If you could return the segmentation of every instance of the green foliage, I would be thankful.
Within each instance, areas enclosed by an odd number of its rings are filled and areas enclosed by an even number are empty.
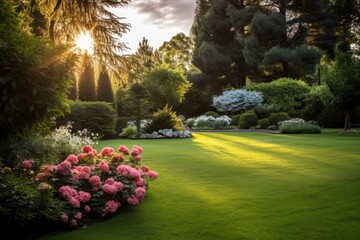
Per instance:
[[[290,120],[291,121],[286,121],[282,123],[281,124],[279,127],[281,133],[284,134],[317,134],[321,133],[321,128],[316,124],[312,122],[299,121],[293,120],[292,121]]]
[[[98,79],[97,88],[97,101],[103,101],[113,103],[114,99],[114,94],[113,92],[110,78],[106,70],[102,70]]]
[[[115,129],[116,133],[121,133],[122,129],[126,128],[128,125],[128,121],[131,120],[127,117],[117,117]]]
[[[261,104],[257,106],[252,110],[255,112],[259,119],[263,119],[269,117],[271,113],[274,113],[279,111],[275,105],[274,105]]]
[[[328,88],[327,85],[322,85],[320,86],[316,86],[311,88],[311,90],[308,95],[306,101],[306,106],[303,111],[302,116],[303,119],[309,121],[309,120],[313,120],[318,121],[318,116],[323,110],[325,108],[330,105],[333,97]]]
[[[277,80],[269,83],[252,84],[254,85],[247,86],[247,89],[262,92],[264,100],[264,104],[276,107],[279,111],[286,111],[297,110],[303,108],[308,92],[309,94],[310,89],[305,83],[300,81],[289,78],[281,78]]]
[[[344,127],[345,109],[342,109],[334,107],[325,107],[322,112],[318,115],[318,119],[319,125],[325,128],[335,128]]]
[[[184,127],[182,122],[181,119],[177,118],[177,116],[176,112],[172,111],[172,108],[167,105],[164,108],[160,109],[151,116],[150,122],[145,125],[144,130],[145,133],[152,133],[159,130],[166,129],[171,129],[175,131],[184,130]]]
[[[82,131],[85,127],[89,132],[97,133],[102,136],[106,137],[110,137],[115,133],[116,115],[115,111],[111,104],[104,102],[90,102],[76,101],[70,103],[70,107],[71,111],[62,118],[58,119],[57,121],[59,125],[65,125],[69,122],[73,122],[73,131]]]
[[[79,81],[79,100],[84,101],[96,101],[96,96],[95,85],[93,64],[90,58],[91,57],[86,54],[85,53],[83,60],[83,68]]]
[[[1,88],[0,111],[2,113],[0,117],[0,127],[2,130],[1,138],[5,138],[10,134],[32,127],[37,122],[49,123],[50,119],[63,114],[69,110],[67,102],[67,90],[70,86],[71,80],[69,71],[74,59],[74,55],[64,55],[65,48],[61,47],[56,47],[48,40],[23,34],[20,34],[10,42],[0,45],[0,84]]]
[[[241,115],[242,114],[238,114],[236,115],[235,115],[231,117],[231,121],[230,125],[235,126],[239,126],[240,122],[239,123]]]
[[[131,125],[129,126],[128,126],[122,129],[122,132],[120,134],[121,137],[130,138],[135,138],[139,135],[137,133],[138,131],[136,127],[137,126]]]
[[[118,89],[115,94],[115,104],[118,116],[122,116],[123,117],[128,116],[128,112],[126,110],[126,93],[125,89]]]
[[[241,114],[239,122],[239,128],[242,129],[248,129],[252,127],[256,127],[258,124],[258,119],[256,114],[252,111],[249,111],[242,114]]]
[[[191,85],[185,77],[180,71],[176,71],[168,68],[163,67],[159,67],[152,70],[145,76],[143,81],[143,85],[148,91],[150,95],[150,100],[156,108],[160,108],[165,106],[167,103],[171,106],[177,106],[183,101],[185,93],[187,92]]]
[[[215,118],[216,118],[220,116],[219,113],[212,111],[207,111],[209,112],[205,112],[203,115],[207,116],[211,116]]]
[[[286,121],[284,120],[289,120],[290,118],[287,113],[283,112],[278,112],[280,113],[274,113],[269,116],[268,119],[270,126],[272,125],[277,126],[279,126],[279,122]]]
[[[269,129],[267,128],[271,125],[269,119],[267,118],[263,118],[265,119],[260,119],[258,122],[260,129]]]

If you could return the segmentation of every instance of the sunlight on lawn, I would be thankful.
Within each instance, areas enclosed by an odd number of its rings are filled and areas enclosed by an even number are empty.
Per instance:
[[[319,169],[316,167],[312,169],[308,168],[304,172],[303,166],[299,164],[296,158],[302,155],[301,151],[284,147],[283,145],[268,143],[244,137],[221,134],[216,134],[216,138],[208,134],[200,133],[202,134],[194,134],[193,142],[203,148],[209,150],[207,151],[216,152],[219,156],[219,161],[226,162],[231,165],[241,167],[247,167],[266,175],[277,175],[282,176],[284,170],[304,176],[315,176],[319,173]],[[226,155],[226,158],[221,158],[221,155]],[[303,155],[302,158],[306,158]]]

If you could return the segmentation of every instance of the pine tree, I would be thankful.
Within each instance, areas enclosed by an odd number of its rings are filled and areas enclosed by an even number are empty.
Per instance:
[[[70,76],[72,77],[71,81],[72,80],[71,86],[68,93],[68,98],[71,100],[77,100],[77,89],[78,91],[77,86],[76,79],[74,75]]]
[[[79,82],[79,100],[86,101],[96,101],[95,83],[94,76],[94,70],[92,64],[92,62],[89,56],[85,54],[83,58],[83,71],[80,77]]]
[[[99,76],[97,86],[97,100],[100,101],[111,102],[111,104],[114,100],[114,94],[113,92],[110,78],[105,68],[104,67]]]

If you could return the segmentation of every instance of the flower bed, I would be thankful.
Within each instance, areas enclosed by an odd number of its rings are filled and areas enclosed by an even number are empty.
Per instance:
[[[34,160],[26,160],[22,162],[21,167],[23,174],[28,177],[31,177],[31,181],[38,185],[38,190],[42,196],[51,195],[63,203],[59,208],[57,219],[74,227],[82,225],[92,218],[104,217],[108,215],[118,212],[121,206],[137,205],[142,202],[148,189],[148,185],[150,181],[154,180],[158,177],[158,173],[150,170],[148,166],[142,165],[142,159],[141,155],[143,151],[141,147],[134,145],[131,151],[126,146],[119,146],[117,153],[113,148],[105,147],[99,153],[89,145],[82,147],[82,152],[76,155],[71,154],[63,161],[56,165],[43,165],[37,168]]]

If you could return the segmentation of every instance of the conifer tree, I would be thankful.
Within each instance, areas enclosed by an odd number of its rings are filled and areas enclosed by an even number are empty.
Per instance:
[[[94,69],[92,64],[93,64],[90,58],[86,53],[83,58],[83,70],[80,77],[79,82],[79,100],[86,101],[96,101],[95,83],[94,76]]]
[[[111,102],[111,104],[114,100],[114,94],[113,92],[110,78],[105,68],[103,68],[99,76],[97,86],[97,100],[100,101]]]

